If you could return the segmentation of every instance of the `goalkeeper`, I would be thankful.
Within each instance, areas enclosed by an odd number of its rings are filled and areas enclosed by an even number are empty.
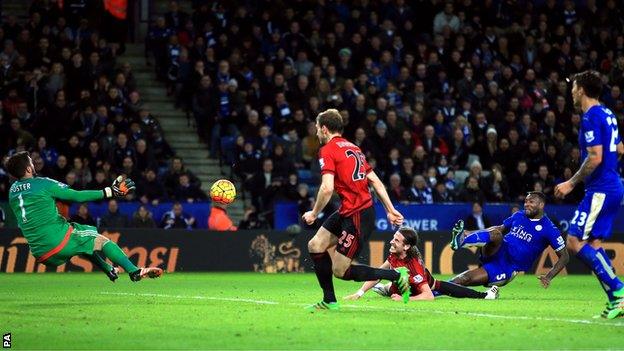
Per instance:
[[[55,199],[78,202],[96,201],[105,198],[122,197],[133,191],[135,186],[132,180],[119,176],[110,187],[100,190],[77,191],[70,189],[67,185],[48,178],[37,177],[33,163],[28,152],[23,151],[15,154],[6,161],[6,168],[9,174],[17,179],[10,187],[9,203],[22,233],[27,240],[31,251],[37,262],[50,266],[60,266],[74,256],[83,255],[106,273],[110,280],[114,282],[118,277],[118,270],[106,262],[106,257],[128,272],[132,281],[138,281],[145,277],[156,278],[162,275],[162,269],[154,267],[146,268],[138,268],[128,258],[118,245],[97,232],[96,228],[92,226],[70,223],[58,213]]]

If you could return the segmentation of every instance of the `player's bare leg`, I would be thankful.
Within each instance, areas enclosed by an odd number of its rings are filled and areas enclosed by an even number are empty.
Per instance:
[[[489,280],[488,279],[488,273],[484,268],[480,267],[475,269],[466,271],[462,273],[451,279],[451,283],[453,283],[464,286],[482,286],[487,284]]]
[[[308,243],[308,250],[313,261],[315,272],[324,296],[322,301],[308,307],[309,311],[327,309],[331,310],[338,309],[338,304],[335,295],[332,278],[332,263],[333,255],[337,241],[337,237],[322,226]]]
[[[602,247],[602,241],[599,239],[593,239],[588,241],[582,240],[572,235],[568,235],[567,240],[567,248],[581,260],[589,269],[593,271],[598,279],[601,286],[607,295],[608,299],[606,306],[600,316],[604,318],[612,319],[624,315],[624,287],[614,291],[605,281],[613,281],[617,278],[606,253]]]
[[[134,265],[128,258],[118,245],[102,235],[98,234],[95,240],[94,247],[94,254],[99,254],[96,252],[100,252],[114,263],[122,267],[127,272],[128,272],[132,281],[138,281],[144,278],[156,278],[161,276],[164,271],[160,268],[154,267],[140,268]]]

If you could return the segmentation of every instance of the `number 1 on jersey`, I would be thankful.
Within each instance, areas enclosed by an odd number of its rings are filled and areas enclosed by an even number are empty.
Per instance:
[[[347,150],[346,152],[346,156],[349,157],[353,157],[356,161],[355,167],[353,173],[352,179],[355,181],[361,180],[365,178],[366,174],[361,169],[364,164],[364,155],[360,152],[356,152],[352,150]]]
[[[19,206],[21,210],[22,220],[24,223],[27,222],[25,206],[24,208],[24,202],[22,194],[21,193],[18,197],[19,201]]]

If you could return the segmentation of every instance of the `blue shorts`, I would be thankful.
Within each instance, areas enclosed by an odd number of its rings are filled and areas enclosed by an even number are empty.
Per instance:
[[[480,259],[483,265],[482,266],[488,274],[488,286],[496,285],[501,286],[505,285],[511,281],[514,278],[518,271],[509,254],[507,249],[507,245],[504,241],[498,251],[493,256],[481,256]]]
[[[613,223],[619,209],[623,194],[621,193],[604,193],[587,191],[585,195],[574,214],[574,216],[570,222],[569,234],[574,236],[582,240],[587,240],[591,238],[598,239],[608,239],[611,235]]]

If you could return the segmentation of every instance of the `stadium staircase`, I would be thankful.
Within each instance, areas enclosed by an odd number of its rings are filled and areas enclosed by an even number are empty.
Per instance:
[[[127,49],[123,56],[118,59],[118,63],[125,62],[130,63],[137,83],[138,90],[147,107],[160,123],[164,131],[166,140],[170,143],[176,154],[182,158],[187,168],[197,175],[202,182],[202,190],[208,192],[213,182],[230,174],[229,169],[222,169],[218,160],[209,158],[208,146],[200,141],[194,128],[188,119],[185,112],[175,107],[173,97],[167,96],[165,85],[157,80],[153,67],[146,65],[144,54],[144,44],[127,44]],[[237,201],[227,209],[235,223],[242,219],[243,211],[243,201]]]
[[[167,96],[165,85],[157,80],[153,67],[146,64],[144,53],[144,41],[142,37],[137,43],[128,43],[124,54],[117,59],[118,64],[125,62],[130,63],[136,80],[139,93],[147,107],[160,123],[165,133],[165,137],[177,155],[183,159],[186,167],[199,177],[202,183],[202,190],[208,192],[213,182],[221,178],[228,178],[231,172],[230,168],[227,164],[222,169],[219,160],[209,159],[208,146],[200,141],[194,128],[188,121],[185,111],[175,108],[173,97]],[[4,19],[11,15],[16,15],[18,20],[22,21],[27,18],[30,1],[24,0],[2,0],[0,3],[2,7],[2,15]],[[243,218],[244,208],[244,201],[239,200],[230,205],[228,212],[236,225]],[[167,10],[167,1],[158,0],[152,4],[155,13],[164,14]],[[190,12],[190,1],[181,1],[180,5],[183,10]],[[240,195],[242,191],[240,184],[237,184],[237,189]]]

